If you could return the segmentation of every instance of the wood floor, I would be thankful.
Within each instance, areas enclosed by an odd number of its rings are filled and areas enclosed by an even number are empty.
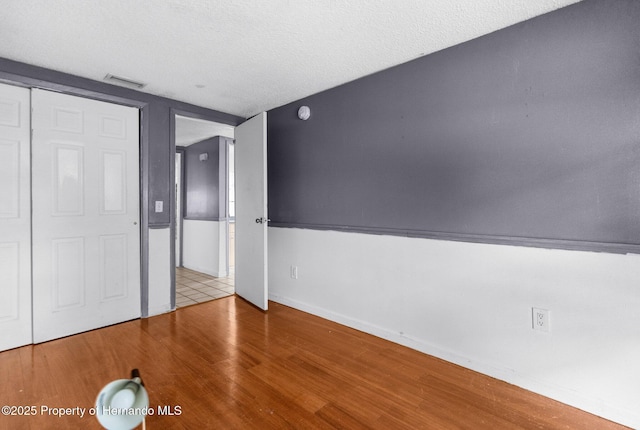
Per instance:
[[[263,313],[235,296],[217,300],[180,309],[175,312],[147,319],[133,321],[39,345],[24,347],[0,353],[0,401],[1,405],[36,406],[39,413],[30,417],[0,416],[0,429],[101,429],[94,416],[56,416],[41,413],[43,405],[50,408],[91,408],[101,387],[112,380],[128,377],[132,368],[140,368],[153,408],[166,407],[181,415],[154,415],[147,418],[146,429],[365,429],[620,429],[624,427],[493,379],[417,352],[272,302],[269,312]]]

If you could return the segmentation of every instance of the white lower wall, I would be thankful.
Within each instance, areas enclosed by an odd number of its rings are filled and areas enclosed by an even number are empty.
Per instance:
[[[224,277],[228,275],[227,270],[227,223],[223,222],[196,220],[183,220],[183,267],[218,277]]]
[[[171,310],[171,271],[170,252],[173,245],[169,228],[162,229],[149,229],[149,270],[148,277],[149,281],[148,296],[148,310],[149,316],[161,314]]]
[[[301,229],[269,228],[269,283],[270,299],[359,329],[492,376],[631,427],[640,428],[640,256],[543,249]],[[551,310],[551,333],[532,331],[532,310],[533,306]],[[290,277],[290,265],[298,266],[298,280]]]

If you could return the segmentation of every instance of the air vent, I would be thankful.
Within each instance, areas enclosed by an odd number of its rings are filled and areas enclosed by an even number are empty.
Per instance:
[[[107,74],[104,79],[106,81],[115,84],[129,87],[133,88],[140,89],[146,86],[146,84],[124,77],[110,74]]]

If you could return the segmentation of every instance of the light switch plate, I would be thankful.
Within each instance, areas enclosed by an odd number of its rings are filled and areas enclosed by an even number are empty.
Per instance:
[[[163,211],[163,201],[155,201],[155,212],[158,213],[162,213]]]

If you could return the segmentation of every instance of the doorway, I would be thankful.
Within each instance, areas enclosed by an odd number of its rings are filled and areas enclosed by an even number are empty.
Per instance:
[[[220,123],[181,115],[175,115],[176,168],[175,237],[176,258],[175,279],[175,303],[178,308],[234,294],[235,274],[235,256],[234,249],[235,225],[233,140],[235,127]]]

